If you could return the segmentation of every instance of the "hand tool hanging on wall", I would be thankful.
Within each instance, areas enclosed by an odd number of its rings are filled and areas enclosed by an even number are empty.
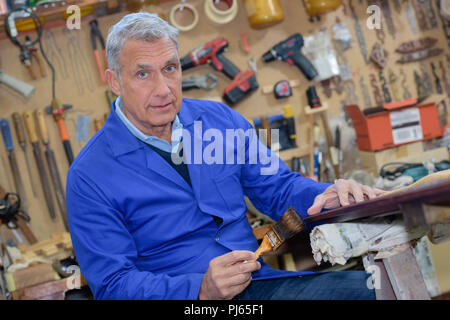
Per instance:
[[[387,103],[393,102],[387,85],[387,81],[382,71],[380,71],[379,74],[379,80],[381,85],[382,93],[383,91],[384,102]]]
[[[57,68],[60,72],[62,79],[68,79],[68,73],[65,59],[63,53],[62,49],[58,45],[55,36],[52,30],[46,30],[45,35],[44,33],[45,45],[48,59],[53,63],[57,62]]]
[[[24,125],[22,121],[22,119],[19,113],[15,112],[12,115],[13,122],[19,144],[23,151],[27,168],[29,177],[31,184],[33,194],[36,198],[38,196],[37,194],[35,182],[32,174],[28,156],[26,146],[27,142],[26,141],[26,135]]]
[[[228,85],[224,91],[224,99],[231,105],[235,104],[240,101],[254,91],[259,87],[255,74],[250,70],[242,71],[223,55],[228,47],[228,41],[224,38],[218,38],[200,46],[190,52],[181,59],[181,66],[183,71],[195,67],[209,63],[215,70],[223,73],[233,81]]]
[[[416,34],[417,34],[417,26],[415,18],[408,0],[403,0],[404,5],[405,3],[405,7],[407,14],[408,22],[413,33]]]
[[[45,154],[50,174],[52,180],[57,202],[66,231],[69,231],[68,223],[67,218],[67,213],[65,197],[64,189],[62,185],[56,161],[53,150],[51,149],[47,127],[43,113],[40,109],[37,109],[34,114],[38,124],[38,127],[41,140],[45,147]]]
[[[381,45],[377,43],[376,42],[373,48],[370,56],[370,60],[376,64],[379,68],[384,69],[387,65],[387,51],[381,47]]]
[[[429,37],[425,37],[416,40],[405,42],[401,44],[397,47],[396,52],[404,54],[406,53],[410,53],[423,50],[428,49],[432,47],[436,44],[438,40],[437,38]]]
[[[415,70],[414,71],[414,77],[416,85],[417,94],[418,98],[422,98],[427,96],[428,94],[422,82],[422,79],[419,73]]]
[[[294,66],[298,67],[308,80],[312,80],[318,76],[318,72],[312,63],[302,54],[301,50],[304,45],[304,40],[301,34],[297,33],[280,42],[263,55],[262,60],[267,63],[272,61],[276,59],[284,61]]]
[[[357,95],[356,94],[356,86],[353,80],[349,80],[344,83],[344,87],[346,95],[345,101],[346,99],[346,104],[355,104],[359,105],[359,100]]]
[[[369,91],[365,83],[364,77],[362,75],[359,82],[365,106],[366,109],[368,109],[372,108],[372,104]]]
[[[381,106],[384,104],[384,100],[378,85],[377,79],[375,74],[371,73],[369,77],[370,77],[370,84],[372,88],[372,92],[375,99],[376,106]]]
[[[9,12],[6,16],[4,25],[7,36],[20,50],[20,59],[27,69],[32,79],[36,79],[36,75],[33,69],[33,60],[37,63],[42,77],[45,75],[41,61],[37,55],[37,51],[34,47],[35,43],[39,43],[41,47],[41,53],[43,53],[44,58],[46,58],[42,50],[41,38],[42,32],[42,21],[28,8],[20,7],[9,11]],[[15,19],[20,18],[29,18],[30,16],[36,26],[37,37],[33,40],[27,35],[24,42],[22,44],[18,39],[18,31],[16,27]]]
[[[407,83],[407,78],[405,73],[403,69],[401,67],[400,69],[401,83],[403,90],[403,99],[406,100],[411,99],[412,97],[412,95],[408,88]]]
[[[2,118],[0,121],[0,125],[5,147],[7,151],[12,173],[15,186],[17,192],[20,196],[22,205],[24,209],[27,209],[26,195],[19,169],[16,158],[15,154],[14,149],[10,127],[8,119]]]
[[[334,155],[337,155],[337,151],[335,145],[331,132],[328,122],[327,114],[325,110],[319,112],[322,122],[323,127],[324,129],[329,151],[327,154],[331,163],[332,163],[336,178],[339,179],[340,175],[339,166]],[[311,109],[317,109],[322,107],[321,101],[317,94],[315,86],[310,86],[306,92],[307,96],[308,104]],[[312,117],[311,113],[309,116]]]
[[[108,68],[108,63],[106,57],[105,44],[104,39],[99,29],[98,25],[98,21],[95,19],[89,22],[90,28],[90,34],[93,51],[100,79],[102,83],[106,82],[104,75],[105,70]],[[97,37],[99,40],[101,45],[103,60],[104,58],[104,69],[103,67],[100,58],[99,52],[97,48],[97,42],[96,44]]]
[[[393,73],[392,69],[388,69],[388,82],[391,88],[392,92],[393,99],[397,102],[402,100],[401,99],[399,94],[399,90],[397,81],[398,79],[394,72]]]
[[[432,83],[431,78],[427,70],[427,67],[425,62],[420,62],[420,66],[422,82],[427,93],[426,95],[431,95],[433,92],[433,87]]]
[[[429,26],[427,14],[424,7],[421,3],[421,0],[412,0],[412,5],[415,12],[416,19],[419,25],[419,27],[421,31],[425,31],[430,29],[430,24]]]
[[[354,0],[349,0],[349,6],[352,13],[352,18],[353,16],[355,30],[359,45],[361,53],[366,64],[367,66],[370,62],[370,61],[368,57],[368,51],[365,40],[361,25],[359,22],[358,15],[357,17],[355,6],[354,8],[352,1]]]
[[[437,74],[436,67],[434,63],[432,61],[430,64],[432,71],[432,72],[434,79],[436,90],[437,93],[439,94],[443,94],[443,90],[439,76]]]
[[[394,39],[395,39],[396,31],[395,25],[393,20],[391,10],[390,5],[388,0],[379,0],[381,7],[387,26],[389,33],[392,37]]]
[[[29,243],[32,244],[39,242],[36,237],[26,223],[30,222],[30,218],[28,214],[21,208],[21,200],[18,194],[12,193],[6,193],[2,186],[0,184],[0,224],[4,224],[10,229],[15,230],[13,229],[19,228]]]
[[[450,96],[450,81],[448,77],[447,72],[444,67],[444,64],[442,60],[440,60],[439,63],[439,67],[441,71],[442,80],[444,84],[444,88],[446,93],[449,98]]]
[[[412,62],[420,61],[428,58],[437,56],[444,52],[444,50],[440,48],[429,48],[431,49],[426,49],[419,51],[403,55],[400,59],[397,60],[398,63],[403,63],[401,64]]]
[[[73,107],[70,105],[66,105],[62,106],[57,99],[53,99],[51,106],[45,108],[45,112],[52,115],[54,119],[57,124],[61,140],[62,140],[65,152],[69,165],[71,165],[74,159],[74,157],[71,145],[64,118],[64,113],[69,109]]]
[[[429,29],[432,29],[437,28],[437,21],[436,14],[434,11],[432,4],[432,0],[418,0],[421,4],[423,7],[425,11],[425,15],[427,23],[428,23]]]
[[[94,82],[92,78],[91,73],[88,67],[88,61],[81,48],[79,38],[79,30],[70,30],[64,27],[62,30],[67,39],[66,47],[69,53],[69,60],[71,63],[72,70],[69,73],[74,77],[77,88],[78,94],[82,95],[84,92],[84,87],[85,87],[92,92],[95,87]]]
[[[441,11],[441,0],[435,0],[436,6],[438,10],[439,14],[438,14],[441,21],[443,31],[445,36],[448,43],[448,47],[450,48],[450,20],[444,18]]]
[[[182,89],[183,91],[187,91],[193,89],[200,89],[211,90],[217,86],[218,81],[216,76],[211,73],[208,73],[204,75],[199,77],[190,77],[182,80]]]
[[[56,216],[55,209],[53,204],[50,186],[45,168],[44,163],[42,156],[38,138],[36,131],[35,124],[32,115],[31,111],[25,111],[23,114],[25,124],[30,142],[33,147],[33,151],[36,162],[37,167],[46,203],[52,220],[56,222]]]

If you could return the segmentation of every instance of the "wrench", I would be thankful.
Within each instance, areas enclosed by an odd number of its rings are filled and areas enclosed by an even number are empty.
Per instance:
[[[215,75],[211,73],[208,73],[204,75],[196,78],[197,77],[191,77],[182,80],[182,90],[185,91],[193,89],[201,89],[210,90],[216,87],[218,81]]]

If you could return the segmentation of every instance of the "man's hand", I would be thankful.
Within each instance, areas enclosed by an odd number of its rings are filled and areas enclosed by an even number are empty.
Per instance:
[[[199,297],[200,300],[214,300],[231,299],[235,296],[243,291],[250,283],[252,279],[251,273],[261,268],[261,264],[257,261],[253,261],[255,257],[254,253],[249,251],[234,251],[218,257],[210,261],[209,267],[203,278],[200,290]]]
[[[336,183],[329,187],[321,194],[316,197],[312,206],[308,209],[307,213],[311,215],[319,213],[324,209],[332,209],[364,201],[368,199],[373,199],[386,192],[382,190],[362,185],[353,180],[338,179]]]

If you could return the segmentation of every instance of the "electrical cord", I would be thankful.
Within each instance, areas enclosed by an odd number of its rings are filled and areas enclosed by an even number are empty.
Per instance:
[[[42,55],[47,64],[51,70],[52,78],[52,99],[54,99],[56,94],[55,91],[55,70],[53,66],[46,55],[41,40],[43,31],[42,27],[42,23],[39,17],[28,8],[26,7],[22,7],[11,10],[6,16],[4,25],[6,33],[9,38],[15,45],[19,47],[21,51],[21,56],[20,54],[21,61],[29,55],[27,51],[28,47],[33,47],[37,43],[39,43],[39,47]],[[22,43],[17,39],[17,35],[13,35],[8,21],[12,13],[23,11],[27,13],[32,19],[34,23],[37,34],[36,39],[27,43]]]

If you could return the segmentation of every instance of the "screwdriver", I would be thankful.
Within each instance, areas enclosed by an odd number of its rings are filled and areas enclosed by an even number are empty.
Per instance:
[[[35,110],[35,115],[38,125],[38,127],[41,139],[45,147],[45,154],[47,161],[51,178],[52,179],[57,202],[64,224],[66,231],[69,231],[67,216],[66,204],[64,192],[56,162],[55,156],[53,151],[50,147],[50,142],[47,128],[43,112],[39,109]]]
[[[49,181],[48,180],[44,164],[42,157],[41,151],[35,125],[30,111],[24,111],[23,114],[25,125],[29,138],[31,144],[33,148],[33,152],[35,157],[36,163],[40,177],[42,188],[47,206],[50,214],[51,219],[54,221],[57,219],[54,206],[53,204]]]
[[[17,193],[20,194],[22,207],[27,210],[26,202],[27,204],[25,190],[23,186],[22,179],[20,175],[19,169],[15,155],[14,149],[9,122],[7,118],[2,118],[0,121],[1,132],[2,134],[6,150],[7,150],[12,173]]]
[[[28,174],[30,178],[31,186],[33,193],[34,197],[38,197],[33,176],[31,172],[31,170],[28,155],[26,151],[26,140],[25,129],[23,124],[22,119],[19,113],[16,112],[12,114],[12,116],[13,122],[18,140],[21,148],[23,151],[25,158]]]

